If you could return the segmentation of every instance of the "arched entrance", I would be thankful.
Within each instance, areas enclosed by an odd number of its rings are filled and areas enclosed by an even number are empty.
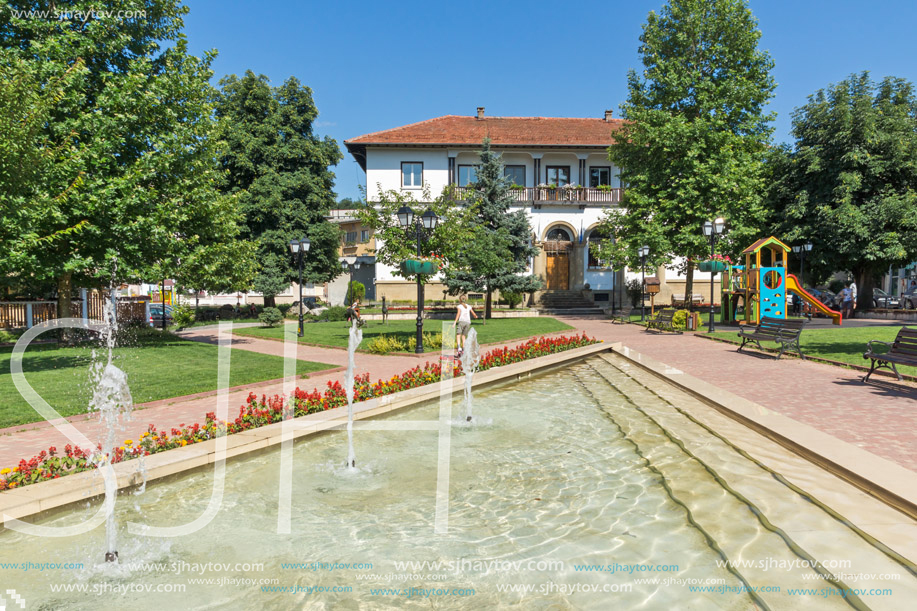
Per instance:
[[[546,256],[546,271],[545,275],[546,289],[551,290],[568,290],[570,282],[570,250],[572,246],[572,236],[567,228],[560,226],[555,226],[548,230],[543,246]]]

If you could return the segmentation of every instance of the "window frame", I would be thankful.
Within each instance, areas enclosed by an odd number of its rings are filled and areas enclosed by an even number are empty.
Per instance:
[[[571,180],[572,174],[570,165],[556,165],[552,166],[546,166],[545,171],[545,178],[546,184],[555,184],[559,188],[567,184],[571,184]],[[552,170],[562,170],[560,169],[566,170],[567,178],[565,183],[561,184],[559,180],[553,182],[549,179],[549,175]]]
[[[600,186],[611,186],[612,182],[611,166],[590,166],[589,171],[589,188],[596,188]],[[595,185],[592,184],[592,174],[593,170],[603,170],[607,172],[607,182],[602,185],[599,184]]]
[[[476,181],[476,172],[478,167],[480,167],[480,164],[458,164],[456,170],[456,182],[457,186],[462,187],[468,187],[471,183]],[[462,180],[461,175],[463,168],[470,168],[474,171],[475,175],[474,180],[462,184]]]
[[[599,233],[594,227],[588,234],[586,240],[586,271],[603,271],[614,270],[610,265],[600,265],[604,262],[595,257],[594,257],[591,249],[591,245],[593,242],[593,235]],[[598,236],[597,234],[595,242],[612,240],[612,238],[608,236]],[[599,264],[595,266],[591,264],[593,259]]]
[[[370,230],[368,229],[361,229],[360,232],[360,241],[361,243],[365,243],[369,241],[370,237]]]
[[[424,163],[421,161],[401,161],[401,189],[423,189],[423,183]],[[405,165],[420,165],[420,185],[405,185]],[[413,171],[410,175],[413,176]]]
[[[510,168],[518,169],[522,169],[522,182],[520,183],[514,181],[510,184],[513,185],[524,187],[526,186],[526,166],[523,164],[511,164],[509,165],[504,165],[504,177],[507,178],[506,170]]]

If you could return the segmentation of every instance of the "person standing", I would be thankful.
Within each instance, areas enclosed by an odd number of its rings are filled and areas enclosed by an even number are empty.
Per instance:
[[[471,306],[467,304],[467,296],[460,296],[455,319],[452,326],[457,329],[457,349],[456,356],[460,358],[463,353],[464,342],[467,337],[470,327],[472,317],[477,318]]]
[[[841,314],[844,319],[848,319],[852,316],[854,300],[853,299],[853,291],[851,288],[851,283],[847,282],[844,288],[839,293],[838,298],[841,304]]]
[[[852,292],[852,306],[850,314],[851,319],[853,317],[857,302],[857,289],[856,282],[852,281],[850,284],[850,288]]]

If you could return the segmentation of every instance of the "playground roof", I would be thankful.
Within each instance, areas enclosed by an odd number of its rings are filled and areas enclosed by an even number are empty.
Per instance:
[[[740,253],[743,255],[756,253],[758,251],[767,246],[776,245],[783,249],[786,253],[792,249],[774,236],[771,237],[760,239]]]

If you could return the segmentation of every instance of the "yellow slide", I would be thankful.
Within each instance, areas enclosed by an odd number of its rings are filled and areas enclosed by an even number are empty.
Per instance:
[[[794,275],[786,274],[786,291],[795,293],[821,313],[833,319],[832,320],[834,325],[842,325],[842,314],[829,308],[805,290],[801,286]]]

